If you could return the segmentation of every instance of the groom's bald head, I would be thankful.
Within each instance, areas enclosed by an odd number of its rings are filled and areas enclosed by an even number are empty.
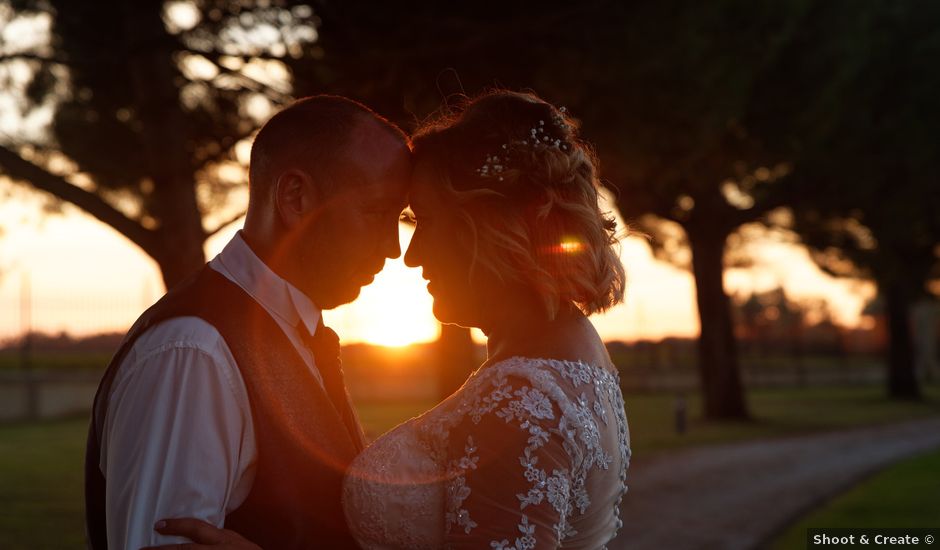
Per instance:
[[[383,133],[398,141],[404,150],[410,147],[409,139],[401,129],[363,104],[344,97],[331,95],[320,95],[300,99],[279,112],[266,122],[253,141],[250,157],[249,180],[249,211],[270,206],[279,176],[286,170],[299,169],[307,172],[317,186],[332,192],[331,185],[342,178],[343,165],[346,160],[348,147],[353,139],[363,134]]]

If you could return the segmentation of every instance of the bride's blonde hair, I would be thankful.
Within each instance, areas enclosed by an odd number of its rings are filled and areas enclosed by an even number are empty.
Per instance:
[[[616,252],[616,221],[599,210],[597,161],[592,148],[578,137],[578,122],[563,109],[558,109],[533,94],[495,90],[469,100],[423,124],[412,138],[417,162],[428,162],[435,170],[445,194],[451,198],[468,229],[465,244],[473,253],[471,275],[478,269],[487,269],[501,280],[521,283],[536,290],[552,319],[565,303],[574,304],[587,314],[602,311],[623,300],[626,274]]]

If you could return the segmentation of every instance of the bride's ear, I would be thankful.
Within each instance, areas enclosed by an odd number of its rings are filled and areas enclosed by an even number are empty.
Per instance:
[[[280,221],[289,228],[293,228],[302,222],[307,215],[314,209],[319,201],[318,190],[309,174],[302,170],[292,169],[284,172],[277,178],[275,189],[275,202]]]

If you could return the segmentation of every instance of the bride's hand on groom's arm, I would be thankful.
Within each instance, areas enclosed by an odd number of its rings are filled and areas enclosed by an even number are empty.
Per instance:
[[[262,550],[259,546],[246,539],[234,531],[218,528],[201,520],[190,518],[161,519],[153,528],[162,535],[185,537],[194,542],[147,547],[140,550],[201,550],[205,549],[222,550]]]

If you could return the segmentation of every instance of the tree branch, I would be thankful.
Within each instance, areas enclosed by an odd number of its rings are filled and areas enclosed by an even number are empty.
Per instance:
[[[214,162],[220,162],[225,159],[225,157],[231,153],[234,146],[244,139],[249,137],[260,129],[259,127],[253,127],[248,131],[240,133],[226,137],[232,137],[232,146],[222,150],[216,154],[211,154],[201,158],[196,158],[195,171],[203,170],[210,164]]]
[[[727,224],[735,228],[747,223],[758,221],[763,216],[771,211],[783,206],[788,206],[789,203],[782,193],[774,193],[756,201],[754,205],[750,208],[736,211],[729,215],[725,219]],[[779,182],[774,185],[780,185]]]
[[[287,62],[293,59],[286,55],[280,56],[265,53],[245,54],[234,54],[222,52],[215,48],[207,49],[203,49],[186,47],[181,50],[194,55],[200,55],[214,62],[224,57],[238,59],[247,64],[253,60],[260,60]]]
[[[273,100],[283,105],[290,103],[294,99],[290,94],[276,88],[244,74],[239,70],[234,70],[224,66],[221,62],[222,55],[215,52],[194,52],[215,65],[221,74],[229,75],[242,81],[245,87],[253,91],[261,93]],[[280,62],[284,59],[276,59]]]
[[[37,61],[43,63],[65,64],[65,60],[59,58],[42,56],[37,54],[27,53],[17,53],[0,56],[0,63],[12,60],[16,60]]]
[[[10,177],[27,181],[35,188],[49,193],[58,198],[76,206],[118,231],[152,256],[157,247],[156,233],[144,227],[109,204],[97,195],[72,184],[60,176],[53,174],[31,162],[24,159],[18,154],[4,146],[0,145],[0,169]]]

